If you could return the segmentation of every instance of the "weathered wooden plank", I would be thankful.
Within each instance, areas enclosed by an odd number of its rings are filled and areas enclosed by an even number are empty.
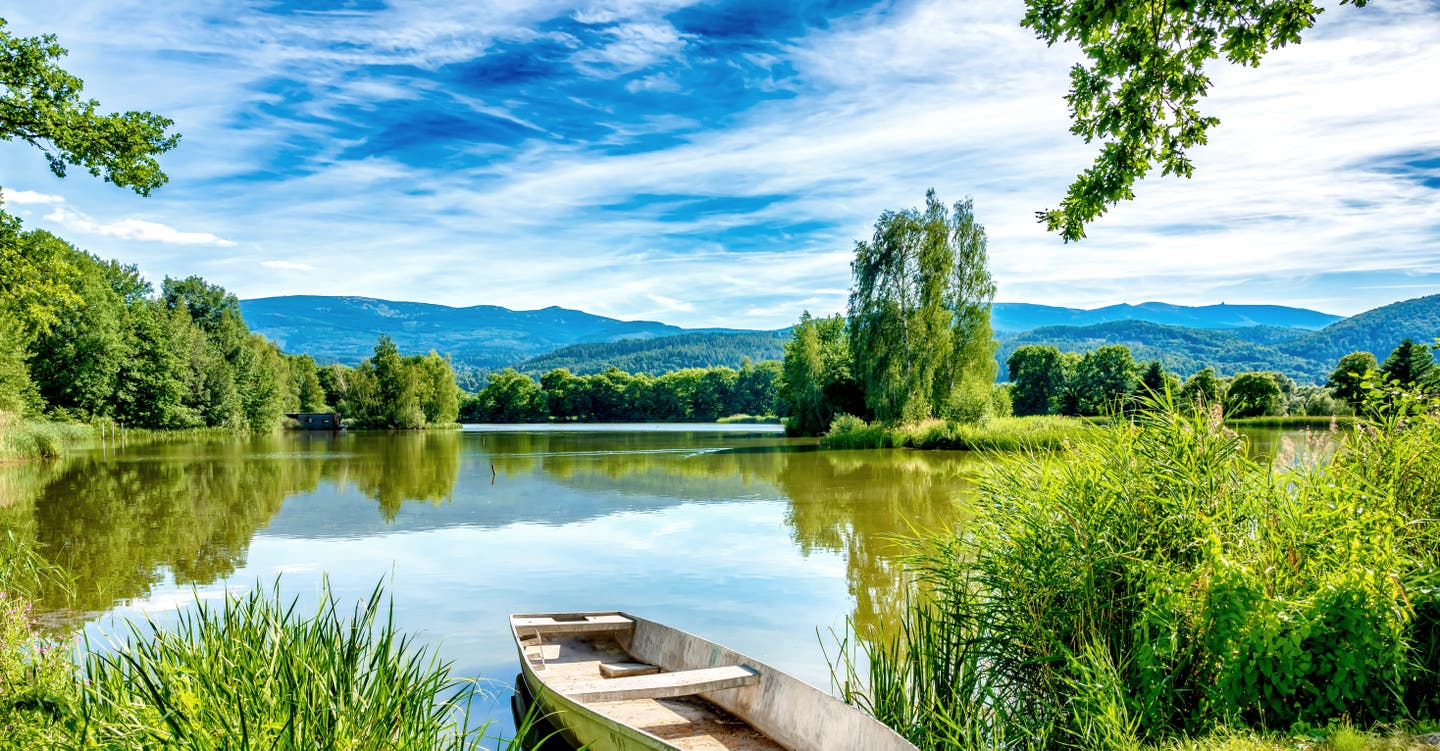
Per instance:
[[[599,663],[599,671],[602,677],[609,679],[642,675],[656,674],[660,671],[657,666],[641,662],[621,662],[617,663]]]
[[[573,620],[558,620],[548,617],[516,617],[512,619],[512,624],[521,635],[538,634],[578,634],[623,631],[633,628],[635,622],[620,615],[600,615]]]
[[[673,698],[756,684],[761,679],[758,672],[746,666],[729,666],[723,667],[680,671],[576,683],[563,692],[573,699],[589,703],[643,699]]]

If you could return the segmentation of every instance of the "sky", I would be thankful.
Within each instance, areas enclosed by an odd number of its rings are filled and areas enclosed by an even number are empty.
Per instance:
[[[1440,0],[1402,0],[1328,7],[1302,44],[1270,53],[1258,69],[1215,63],[1205,111],[1223,122],[1194,156],[1195,178],[1150,177],[1076,243],[1067,244],[1035,222],[1034,212],[1053,207],[1096,151],[1070,132],[1064,96],[1076,49],[1047,46],[1018,24],[1025,7],[1018,0],[801,2],[634,0],[603,2],[405,0],[52,0],[11,4],[0,12],[16,35],[56,34],[70,53],[63,63],[108,110],[150,110],[174,119],[183,142],[161,160],[171,182],[146,199],[74,170],[65,180],[51,176],[40,153],[22,142],[0,143],[0,181],[7,210],[99,256],[136,264],[151,281],[197,274],[245,298],[290,294],[355,295],[460,306],[559,307],[688,326],[781,328],[805,311],[843,311],[854,243],[869,236],[881,211],[921,205],[929,187],[948,203],[970,195],[987,235],[998,300],[1084,307],[1141,302],[1286,304],[1346,315],[1440,289]]]

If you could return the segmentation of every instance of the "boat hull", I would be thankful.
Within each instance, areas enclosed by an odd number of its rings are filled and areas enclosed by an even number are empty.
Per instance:
[[[915,747],[876,719],[793,677],[725,647],[667,626],[619,612],[511,616],[523,683],[569,745],[600,751],[685,751],[692,748],[763,749],[771,751],[916,751]],[[615,678],[614,671],[638,666],[649,670],[645,678]],[[655,686],[681,689],[655,694]],[[554,628],[556,633],[545,636],[541,628]],[[712,739],[706,744],[696,744],[700,737]],[[596,633],[584,630],[594,621]]]

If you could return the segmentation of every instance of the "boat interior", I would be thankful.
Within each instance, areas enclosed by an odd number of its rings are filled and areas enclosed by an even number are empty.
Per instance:
[[[784,751],[781,746],[740,719],[703,698],[703,693],[758,684],[762,676],[755,669],[742,665],[673,670],[666,670],[627,650],[637,623],[622,614],[558,614],[539,616],[514,616],[511,620],[526,660],[537,676],[553,690],[614,721],[639,729],[685,751]]]

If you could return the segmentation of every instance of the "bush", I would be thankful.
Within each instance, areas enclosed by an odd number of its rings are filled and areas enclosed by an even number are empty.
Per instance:
[[[895,638],[857,641],[865,659],[843,658],[837,668],[846,698],[869,709],[923,748],[992,748],[1011,744],[1042,748],[1127,748],[1215,731],[1236,722],[1262,730],[1346,720],[1367,724],[1436,714],[1440,563],[1440,409],[1433,403],[1390,395],[1389,418],[1351,430],[1342,448],[1318,466],[1273,465],[1248,459],[1240,440],[1209,416],[1153,411],[1091,431],[1063,455],[1034,454],[994,464],[980,485],[975,515],[961,536],[915,541],[916,588]]]

